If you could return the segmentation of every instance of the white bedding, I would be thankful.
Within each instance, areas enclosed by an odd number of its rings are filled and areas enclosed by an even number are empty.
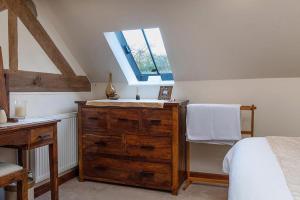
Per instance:
[[[283,173],[275,155],[272,150],[266,138],[248,138],[238,142],[227,154],[223,163],[223,168],[224,172],[229,174],[230,179],[229,184],[228,200],[294,200],[288,187]]]

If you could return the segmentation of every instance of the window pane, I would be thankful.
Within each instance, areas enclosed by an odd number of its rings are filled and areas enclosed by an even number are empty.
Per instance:
[[[168,59],[167,55],[161,35],[159,28],[154,28],[150,29],[144,29],[144,31],[146,36],[153,55],[155,62],[159,72],[162,73],[172,73],[170,65]]]
[[[139,69],[142,74],[157,74],[156,69],[155,67],[148,48],[142,32],[141,30],[129,30],[127,31],[122,31],[123,34],[131,50],[131,52]]]

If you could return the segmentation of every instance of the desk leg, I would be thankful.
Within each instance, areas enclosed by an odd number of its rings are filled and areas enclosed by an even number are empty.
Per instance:
[[[23,177],[22,181],[18,181],[17,184],[17,200],[23,200],[28,199],[28,191],[27,174]],[[28,165],[27,158],[27,154],[25,149],[20,148],[19,150],[18,148],[18,165],[22,166],[26,171],[27,173],[28,171]]]
[[[18,165],[22,166],[23,168],[28,170],[27,154],[27,151],[25,149],[19,148],[18,151]]]
[[[51,194],[51,200],[57,200],[59,199],[58,188],[58,162],[57,143],[57,127],[55,127],[54,137],[54,141],[52,145],[51,143],[49,146],[49,161],[50,167],[49,165],[50,171],[50,176]]]

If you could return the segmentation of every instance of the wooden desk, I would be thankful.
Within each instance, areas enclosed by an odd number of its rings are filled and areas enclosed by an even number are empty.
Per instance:
[[[0,125],[0,146],[8,148],[14,148],[18,149],[18,163],[26,169],[28,169],[27,160],[27,156],[26,151],[29,150],[44,146],[49,145],[49,162],[50,172],[51,194],[51,200],[58,200],[58,166],[57,143],[57,122],[60,120],[31,120],[31,121],[16,123],[14,124]]]

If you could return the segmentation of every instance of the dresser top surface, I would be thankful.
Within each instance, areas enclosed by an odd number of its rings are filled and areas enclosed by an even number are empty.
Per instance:
[[[82,106],[102,107],[131,107],[158,108],[163,108],[166,106],[174,106],[179,105],[186,104],[189,102],[186,100],[178,100],[170,101],[166,100],[148,99],[134,100],[136,99],[122,99],[116,100],[102,99],[100,100],[80,101],[76,101],[76,103]]]

